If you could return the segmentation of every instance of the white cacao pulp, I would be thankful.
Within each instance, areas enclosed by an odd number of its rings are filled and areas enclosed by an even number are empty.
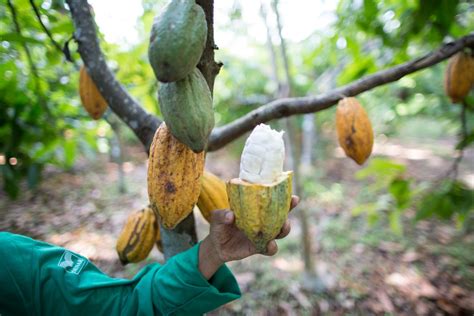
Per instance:
[[[282,137],[284,132],[274,130],[269,126],[264,124],[260,124],[254,128],[246,141],[241,158],[240,167],[240,179],[248,182],[262,184],[270,184],[278,180],[283,173],[283,168],[285,153],[284,143]]]

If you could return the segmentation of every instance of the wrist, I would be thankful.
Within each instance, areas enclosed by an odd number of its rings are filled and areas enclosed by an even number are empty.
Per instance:
[[[206,279],[210,279],[214,274],[224,263],[224,262],[219,256],[209,236],[208,236],[200,243],[199,254],[199,269],[201,273]]]

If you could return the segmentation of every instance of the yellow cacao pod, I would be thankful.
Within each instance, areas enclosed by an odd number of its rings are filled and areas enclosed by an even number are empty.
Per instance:
[[[139,262],[145,259],[151,251],[155,242],[158,226],[155,214],[151,208],[148,207],[143,209],[132,212],[128,217],[124,226],[117,240],[116,249],[122,264],[133,263]]]
[[[100,118],[103,114],[107,108],[107,103],[100,93],[97,87],[92,79],[87,72],[86,68],[83,65],[80,70],[79,91],[80,96],[81,100],[83,106],[92,118],[96,120]]]
[[[348,97],[339,101],[336,112],[336,125],[339,143],[348,157],[352,158],[357,164],[362,165],[371,154],[373,145],[373,132],[371,123],[369,117],[364,109],[354,97]]]
[[[258,252],[265,252],[268,243],[278,235],[287,218],[291,203],[292,187],[292,171],[283,172],[284,148],[282,134],[273,130],[268,126],[260,123],[252,132],[247,140],[241,157],[240,178],[233,179],[226,183],[226,188],[231,210],[235,213],[236,225],[254,244]]]
[[[168,229],[172,229],[192,212],[194,206],[198,200],[200,192],[201,181],[200,179],[203,173],[205,157],[203,152],[199,153],[195,153],[188,147],[176,139],[170,132],[165,123],[162,123],[155,133],[153,141],[150,150],[148,169],[148,192],[150,203],[154,211],[158,213],[161,222],[164,227]]]
[[[229,205],[225,182],[212,173],[205,171],[201,179],[201,189],[197,205],[203,216],[208,222],[211,222],[212,211],[222,209],[228,209]]]
[[[464,98],[468,95],[474,84],[474,57],[467,53],[463,52],[459,52],[450,58],[445,73],[444,85],[446,93],[454,103],[462,102]]]

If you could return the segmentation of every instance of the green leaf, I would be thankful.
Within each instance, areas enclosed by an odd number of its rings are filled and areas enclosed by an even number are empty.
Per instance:
[[[0,167],[1,172],[3,175],[4,184],[3,186],[5,191],[8,195],[10,198],[15,199],[18,195],[19,191],[18,178],[18,173],[9,165],[3,165],[1,166]]]
[[[389,193],[395,198],[397,208],[401,210],[407,208],[411,199],[410,184],[411,183],[407,180],[403,179],[394,179],[390,184],[388,189]]]
[[[71,168],[73,165],[75,160],[76,154],[76,143],[73,139],[69,139],[64,142],[64,163],[67,168]]]
[[[452,183],[451,189],[448,194],[449,197],[454,208],[456,213],[461,214],[466,214],[474,209],[474,191],[470,189],[464,182],[456,181]]]
[[[454,211],[454,207],[449,196],[446,192],[436,192],[432,194],[428,194],[423,198],[415,218],[417,220],[425,219],[434,215],[435,215],[443,219],[449,219],[453,215]]]
[[[391,230],[395,233],[399,235],[402,235],[403,230],[402,229],[401,217],[399,212],[397,211],[391,211],[389,215],[389,225]]]
[[[0,34],[0,41],[24,43],[43,44],[43,42],[32,37],[24,36],[17,33],[2,33],[4,34]]]
[[[32,160],[38,162],[45,162],[49,160],[54,154],[54,152],[59,145],[59,141],[56,139],[52,141],[45,143],[40,143],[36,145],[38,146],[31,146],[33,147],[31,155]]]
[[[371,226],[375,225],[379,220],[379,216],[378,212],[370,212],[372,213],[368,213],[367,220],[368,224]]]
[[[371,176],[379,176],[386,175],[384,176],[391,175],[389,176],[398,175],[404,173],[406,169],[406,166],[395,162],[389,159],[379,158],[372,158],[368,166],[361,170],[356,173],[356,179],[363,179],[367,178]]]
[[[377,211],[377,204],[375,203],[368,203],[366,204],[360,204],[353,208],[351,212],[353,216],[358,216],[364,213],[371,213]]]
[[[474,141],[474,130],[472,131],[456,145],[456,149],[459,150],[461,150],[467,147],[473,143]]]

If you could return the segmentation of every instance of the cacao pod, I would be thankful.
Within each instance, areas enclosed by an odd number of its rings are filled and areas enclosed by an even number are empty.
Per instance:
[[[212,211],[217,210],[224,209],[228,209],[229,205],[225,182],[220,179],[216,176],[209,172],[205,171],[201,179],[201,189],[197,205],[203,216],[208,222],[211,222]]]
[[[208,137],[214,126],[214,115],[210,90],[204,78],[199,69],[195,68],[192,73],[182,80],[170,83],[161,84],[159,90],[159,105],[165,121],[173,136],[196,152],[200,152],[204,150],[207,143]]]
[[[148,207],[143,209],[132,212],[128,217],[124,226],[117,240],[116,249],[122,264],[133,263],[139,262],[145,259],[151,251],[155,242],[158,226],[155,215],[151,208]]]
[[[153,141],[151,145],[149,158],[147,179],[148,183],[148,192],[150,203],[154,211],[158,213],[161,224],[168,229],[173,228],[190,214],[199,197],[201,181],[200,179],[203,173],[204,165],[204,152],[197,154],[176,139],[170,132],[165,123],[162,123],[155,133]]]
[[[83,65],[80,70],[79,91],[80,96],[81,100],[83,106],[89,114],[93,119],[98,120],[103,114],[107,108],[107,103],[100,93],[97,87],[92,79],[88,74],[86,69]]]
[[[336,112],[336,125],[339,143],[348,157],[352,158],[357,164],[362,165],[371,154],[373,145],[373,132],[370,120],[366,112],[356,99],[352,97],[348,97],[339,101]]]
[[[207,25],[203,9],[192,0],[172,0],[165,8],[162,14],[157,17],[153,23],[148,54],[150,63],[157,79],[162,82],[171,82],[183,79],[196,67],[199,61],[205,47],[207,35]]]
[[[454,103],[462,102],[474,85],[474,57],[467,53],[461,51],[457,53],[450,58],[446,69],[445,76],[444,85],[446,93]]]
[[[272,130],[263,123],[256,127],[247,140],[241,158],[240,178],[230,180],[226,185],[230,206],[235,215],[236,225],[254,244],[258,252],[265,252],[268,243],[278,235],[287,218],[291,203],[292,189],[292,171],[282,172],[284,156],[284,146],[281,133]]]

